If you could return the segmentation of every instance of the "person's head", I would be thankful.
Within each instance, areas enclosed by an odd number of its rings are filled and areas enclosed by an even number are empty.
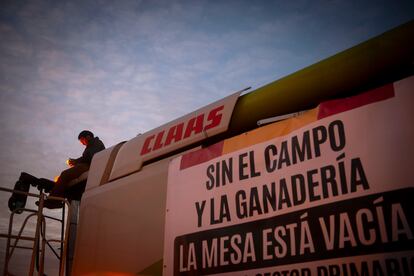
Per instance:
[[[94,138],[94,134],[90,131],[88,130],[84,130],[80,132],[78,136],[78,140],[84,145],[88,145],[89,141]]]

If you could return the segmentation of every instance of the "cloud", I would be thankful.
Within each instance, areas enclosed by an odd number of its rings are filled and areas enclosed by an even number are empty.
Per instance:
[[[10,20],[0,21],[0,33],[2,37],[0,61],[1,78],[1,127],[9,132],[3,140],[8,146],[22,144],[30,146],[27,141],[18,139],[30,130],[31,143],[37,143],[42,151],[54,144],[57,152],[78,152],[80,146],[72,139],[81,128],[95,128],[103,131],[103,137],[108,136],[109,144],[132,137],[220,98],[232,92],[248,86],[258,87],[312,63],[330,54],[364,36],[385,11],[381,4],[366,10],[365,5],[346,1],[319,2],[311,4],[300,2],[285,4],[266,4],[262,2],[236,1],[208,3],[203,1],[195,2],[168,1],[152,3],[144,1],[122,1],[110,4],[104,1],[88,2],[48,2],[39,0],[18,5],[13,3],[5,10]],[[336,16],[337,9],[353,15],[354,21],[347,20],[346,16]],[[320,26],[325,26],[325,38],[320,35]],[[363,17],[367,10],[369,16]]]

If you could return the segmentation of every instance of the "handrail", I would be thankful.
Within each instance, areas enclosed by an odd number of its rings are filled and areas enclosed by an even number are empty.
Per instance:
[[[10,189],[4,187],[0,187],[0,191],[17,194],[25,195],[39,199],[39,205],[37,210],[24,208],[17,208],[11,212],[9,220],[9,228],[7,234],[0,234],[0,238],[7,238],[6,255],[5,253],[4,275],[10,275],[8,268],[10,260],[14,253],[15,249],[27,249],[32,250],[32,254],[30,264],[29,275],[33,275],[34,272],[35,260],[37,269],[40,275],[43,275],[44,266],[45,250],[47,244],[60,262],[59,269],[59,275],[64,275],[64,271],[66,263],[66,255],[68,240],[70,216],[72,215],[69,207],[65,225],[65,207],[69,206],[69,202],[64,198],[52,196],[45,196],[42,189],[39,190],[39,194]],[[57,218],[43,214],[44,199],[45,200],[58,200],[64,203],[62,215],[62,219]],[[46,239],[46,219],[49,219],[57,221],[61,223],[61,239]],[[17,212],[19,214],[22,212],[28,212],[32,214],[27,215],[23,222],[17,235],[12,234],[13,230],[14,216]],[[36,215],[37,217],[36,229],[34,237],[27,236],[23,236],[23,232],[27,224],[28,220]],[[61,251],[60,257],[50,244],[52,242],[57,242],[61,244]],[[22,246],[18,246],[19,240],[24,240],[33,241],[33,247]],[[38,254],[40,250],[40,265]]]

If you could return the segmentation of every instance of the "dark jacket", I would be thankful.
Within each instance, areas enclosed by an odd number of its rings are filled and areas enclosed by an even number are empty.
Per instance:
[[[98,152],[105,149],[105,147],[103,143],[99,138],[100,137],[94,137],[94,138],[90,140],[83,153],[81,157],[74,160],[76,165],[77,164],[82,163],[90,165],[93,155]]]

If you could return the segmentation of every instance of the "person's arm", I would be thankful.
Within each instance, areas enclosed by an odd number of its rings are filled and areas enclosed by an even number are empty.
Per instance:
[[[86,150],[85,150],[82,156],[78,158],[75,159],[71,158],[68,159],[67,164],[72,167],[76,165],[77,164],[83,163],[90,164],[92,157],[87,156],[90,154],[85,154],[86,152]]]
[[[78,158],[73,160],[74,165],[82,163],[90,164],[93,156],[93,154],[87,147],[83,153],[81,157]]]
[[[86,148],[83,153],[82,156],[76,159],[72,159],[73,166],[80,163],[83,163],[90,164],[93,156],[96,153],[104,149],[105,149],[105,147],[102,142],[98,139],[96,142]]]

